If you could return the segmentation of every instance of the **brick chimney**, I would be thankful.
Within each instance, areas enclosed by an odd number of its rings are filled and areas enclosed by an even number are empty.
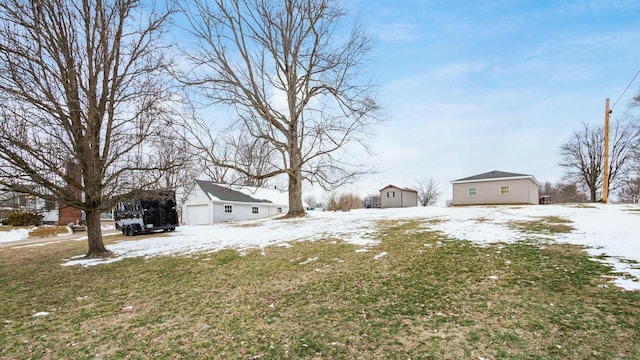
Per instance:
[[[59,204],[59,216],[58,225],[65,225],[71,223],[80,223],[82,220],[82,214],[81,210],[76,208]],[[66,171],[67,176],[74,179],[75,181],[80,182],[82,177],[80,169],[77,163],[72,161],[68,161]],[[76,199],[81,200],[82,198],[82,194],[81,190],[74,187],[70,184],[67,184]]]

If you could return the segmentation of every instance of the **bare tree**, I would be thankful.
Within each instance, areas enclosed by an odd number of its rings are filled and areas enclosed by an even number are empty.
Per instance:
[[[239,133],[239,136],[231,137],[227,149],[233,149],[233,156],[226,155],[224,158],[229,160],[233,159],[233,163],[246,170],[246,172],[235,172],[238,178],[233,182],[248,186],[261,187],[267,185],[268,178],[260,176],[253,177],[245,175],[246,173],[259,175],[267,174],[278,170],[274,163],[275,152],[270,143],[260,138],[252,137],[244,133]]]
[[[170,127],[167,127],[162,136],[152,139],[149,146],[150,150],[144,156],[150,158],[152,164],[156,164],[158,167],[152,170],[149,175],[153,178],[159,181],[151,187],[161,189],[171,189],[184,188],[195,179],[202,171],[201,167],[193,154],[189,143],[184,138],[173,132]]]
[[[581,192],[579,188],[576,184],[566,183],[559,183],[553,184],[549,182],[545,182],[539,186],[539,196],[549,196],[551,203],[577,203],[586,202],[587,199],[585,194]]]
[[[0,185],[81,209],[86,213],[88,237],[88,256],[97,256],[108,253],[102,241],[100,214],[109,198],[133,187],[143,187],[157,179],[134,183],[131,179],[146,179],[131,175],[157,166],[146,161],[140,162],[146,139],[159,134],[157,125],[163,115],[161,103],[169,99],[162,75],[167,64],[166,53],[158,41],[172,11],[144,7],[145,2],[137,0],[0,0],[0,100],[2,104],[0,130]],[[70,174],[66,169],[75,169]]]
[[[640,177],[637,177],[626,180],[620,188],[617,194],[618,196],[618,200],[623,203],[640,203]]]
[[[261,175],[275,171],[274,160],[275,152],[268,142],[250,136],[232,127],[226,128],[215,140],[209,130],[202,131],[203,123],[196,120],[192,122],[185,122],[183,129],[187,129],[191,136],[185,136],[193,150],[193,155],[201,165],[204,175],[214,182],[219,183],[263,187],[268,184],[268,178]],[[255,176],[247,176],[245,172],[240,172],[219,162],[218,159],[224,159],[244,168]]]
[[[438,189],[438,183],[432,178],[426,178],[418,182],[416,188],[418,192],[418,200],[421,206],[430,206],[435,204],[438,199],[440,195],[440,191]]]
[[[583,185],[588,190],[590,202],[596,202],[601,191],[603,183],[604,151],[604,133],[602,127],[592,128],[585,123],[582,130],[574,133],[572,139],[561,147],[562,160],[559,165],[566,169],[565,178],[571,182]],[[632,164],[633,155],[637,150],[640,140],[640,133],[637,126],[628,118],[612,122],[610,134],[609,188],[612,192],[622,183]]]
[[[310,195],[306,195],[303,200],[308,206],[313,208],[317,207],[319,203],[318,202],[315,197],[316,196]]]
[[[189,30],[198,40],[196,48],[184,51],[195,67],[186,75],[179,78],[194,86],[213,103],[225,105],[235,115],[236,123],[245,133],[260,144],[266,143],[277,155],[276,167],[265,172],[257,171],[235,158],[219,157],[220,152],[209,151],[211,161],[218,165],[230,168],[252,179],[264,179],[283,174],[288,177],[289,203],[289,216],[297,216],[304,213],[302,202],[302,185],[304,180],[332,189],[351,181],[368,170],[347,154],[348,144],[358,144],[366,149],[365,134],[378,119],[379,107],[371,95],[373,85],[362,81],[357,72],[365,54],[370,50],[370,39],[356,26],[347,34],[336,34],[343,11],[336,0],[224,0],[208,1],[199,0],[185,2],[183,9],[190,24]],[[215,147],[218,139],[214,137],[209,144],[199,143],[201,149]],[[200,129],[211,131],[208,126],[192,126],[191,130]]]
[[[232,156],[234,152],[228,147],[220,146],[216,146],[215,149],[211,146],[200,144],[200,146],[194,146],[194,143],[189,143],[192,147],[199,150],[195,152],[199,162],[202,167],[204,176],[215,183],[226,184],[234,184],[238,183],[236,180],[238,176],[237,176],[236,172],[229,168],[216,165],[209,160],[213,154],[211,152],[215,150],[217,152],[215,156],[219,156],[225,158]]]

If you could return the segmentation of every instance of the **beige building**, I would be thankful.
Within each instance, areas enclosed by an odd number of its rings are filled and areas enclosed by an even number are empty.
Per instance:
[[[417,195],[417,191],[412,189],[406,188],[402,188],[392,185],[388,185],[380,190],[380,208],[407,207],[413,207],[417,206],[418,202]]]
[[[538,183],[534,176],[530,175],[505,172],[495,170],[489,172],[468,177],[452,181],[453,191],[453,196],[452,205],[480,205],[503,204],[538,204]]]

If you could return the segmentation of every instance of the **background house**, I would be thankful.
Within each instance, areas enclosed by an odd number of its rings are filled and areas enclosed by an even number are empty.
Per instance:
[[[45,200],[35,196],[22,192],[11,190],[0,190],[0,218],[6,218],[9,213],[19,211],[35,212],[43,216],[42,222],[46,224],[58,224],[59,220],[59,211],[56,203],[51,201]]]
[[[538,204],[538,183],[534,176],[525,174],[520,174],[494,170],[492,171],[456,180],[452,181],[453,191],[453,196],[452,205],[478,205],[501,204]]]
[[[418,197],[417,191],[412,189],[406,188],[401,188],[394,185],[388,185],[380,190],[380,208],[407,207],[412,207],[417,206],[418,202]]]
[[[288,192],[271,189],[213,183],[209,181],[195,180],[191,187],[187,190],[182,208],[182,222],[187,225],[198,225],[229,221],[236,221],[262,218],[285,214],[289,211],[288,200]]]

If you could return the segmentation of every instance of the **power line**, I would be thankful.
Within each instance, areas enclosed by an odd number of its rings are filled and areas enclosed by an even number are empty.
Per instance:
[[[632,79],[624,90],[620,95],[618,99],[615,101],[610,110],[611,110],[611,112],[618,102],[626,92],[640,73],[640,70],[639,70]]]

